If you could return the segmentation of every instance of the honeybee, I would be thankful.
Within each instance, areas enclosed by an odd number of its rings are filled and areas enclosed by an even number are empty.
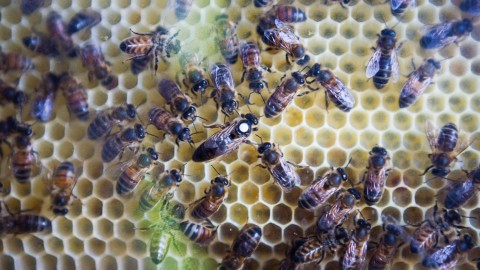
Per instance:
[[[476,169],[472,171],[467,173],[467,180],[454,183],[451,187],[449,187],[444,200],[444,204],[447,209],[455,209],[460,207],[463,205],[473,197],[474,197],[477,192],[477,188],[480,183],[480,168],[476,168]]]
[[[219,47],[220,51],[226,62],[233,65],[237,62],[239,51],[239,40],[236,31],[237,25],[228,19],[228,15],[223,14],[215,17],[216,29],[216,35],[215,40]]]
[[[302,75],[298,72],[293,72],[289,77],[285,78],[285,75],[282,79],[280,83],[270,97],[267,99],[266,104],[264,109],[264,113],[267,118],[272,118],[277,116],[282,113],[295,97],[299,89],[305,85],[305,80]]]
[[[36,33],[29,36],[24,37],[22,40],[23,43],[26,48],[34,52],[51,57],[55,57],[59,55],[60,54],[53,41],[50,37],[44,34],[40,33]]]
[[[265,16],[269,16],[274,17],[281,21],[285,23],[295,23],[302,22],[306,21],[307,17],[306,13],[304,11],[297,7],[290,5],[281,4],[277,4],[272,7],[265,15]]]
[[[80,51],[80,58],[84,67],[88,70],[88,78],[91,82],[95,78],[100,81],[102,85],[106,87],[107,90],[111,90],[118,86],[118,77],[112,74],[111,71],[110,63],[104,59],[103,53],[101,51],[100,47],[94,44],[88,43],[83,46]]]
[[[391,0],[391,6],[390,4],[391,12],[394,16],[403,16],[403,15],[406,11],[406,9],[410,6],[415,6],[415,0]]]
[[[279,184],[282,189],[286,192],[290,192],[294,187],[300,184],[301,180],[299,175],[294,171],[294,166],[298,167],[299,166],[288,161],[283,158],[283,154],[278,146],[274,143],[267,142],[259,145],[257,150],[260,156],[262,163],[261,167],[267,168],[270,173],[273,177],[275,182]]]
[[[253,94],[254,93],[260,94],[263,99],[260,92],[264,87],[268,88],[268,84],[263,78],[263,70],[270,72],[272,71],[268,67],[261,65],[260,51],[256,43],[250,42],[245,42],[241,48],[241,57],[243,65],[244,70],[242,75],[241,82],[243,82],[246,74],[246,78],[249,83],[249,87]]]
[[[33,13],[37,10],[44,6],[45,2],[45,0],[22,0],[20,6],[20,8],[22,12],[22,14],[27,15],[27,16],[32,14]]]
[[[223,259],[220,267],[218,268],[221,270],[228,270],[241,269],[245,260],[249,258],[257,248],[260,242],[262,235],[262,231],[260,227],[254,224],[245,224],[235,238],[233,242],[231,247],[231,251]]]
[[[193,153],[192,160],[196,162],[205,162],[225,155],[237,150],[242,143],[251,143],[248,139],[252,131],[256,131],[258,129],[252,125],[258,125],[258,119],[252,114],[247,114],[245,115],[241,115],[241,118],[235,120],[231,123],[227,123],[226,125],[220,125],[206,126],[210,128],[217,127],[221,127],[222,129],[210,137],[197,148]]]
[[[71,35],[86,29],[90,29],[94,26],[100,23],[102,18],[100,13],[96,11],[92,10],[85,10],[75,14],[71,19],[67,27],[67,32]]]
[[[175,142],[178,146],[180,141],[185,141],[191,144],[193,143],[190,130],[185,124],[185,123],[177,118],[171,113],[163,107],[155,106],[149,111],[149,122],[153,125],[159,130],[174,137],[175,137]]]
[[[327,173],[313,181],[310,186],[305,189],[300,196],[298,202],[299,207],[306,210],[311,211],[327,202],[329,198],[330,198],[339,191],[345,181],[350,181],[346,172],[344,168],[339,168],[335,169],[331,168]]]
[[[174,9],[175,15],[178,20],[184,20],[188,15],[191,9],[193,4],[193,0],[172,0],[170,1],[174,1]]]
[[[425,61],[420,67],[409,74],[408,79],[406,83],[402,89],[400,93],[399,102],[399,107],[404,108],[409,106],[416,102],[423,93],[426,88],[431,84],[436,71],[441,68],[440,63],[434,59],[430,58]]]
[[[53,213],[58,216],[65,216],[68,212],[67,206],[71,200],[71,196],[76,197],[72,193],[77,181],[78,177],[75,172],[75,166],[70,162],[66,161],[61,163],[56,169],[53,175],[52,180],[52,184],[51,189],[52,191],[51,196]]]
[[[195,95],[200,92],[201,98],[206,91],[206,88],[210,86],[210,83],[208,79],[205,71],[196,55],[188,54],[187,53],[180,56],[179,61],[182,68],[182,72],[185,77],[183,80],[183,84],[190,89],[191,92]],[[203,99],[202,102],[203,105]]]
[[[32,131],[28,126],[24,131],[20,132],[15,138],[15,142],[11,160],[11,164],[12,172],[16,180],[21,184],[25,184],[30,178],[32,174],[34,163],[38,163],[38,159],[31,143],[31,137]]]
[[[458,129],[456,125],[452,123],[445,124],[438,132],[430,121],[427,121],[425,125],[426,134],[432,153],[428,155],[432,165],[426,168],[426,169],[422,175],[426,174],[430,169],[433,176],[446,177],[450,172],[450,168],[457,159],[456,156],[462,152],[468,147],[469,143],[467,139],[459,139]]]
[[[356,189],[352,188],[345,192],[341,193],[334,203],[323,208],[319,217],[316,223],[317,234],[321,235],[327,233],[332,230],[339,225],[346,219],[348,215],[354,211],[356,200],[360,199],[361,195]]]
[[[137,148],[140,143],[145,137],[146,133],[144,127],[140,124],[135,124],[135,128],[128,128],[121,132],[112,135],[108,138],[106,140],[102,147],[102,151],[101,154],[103,162],[110,162],[114,160],[117,156],[122,154],[127,147],[132,148]]]
[[[200,220],[207,219],[217,212],[223,202],[228,196],[228,188],[231,184],[226,177],[222,176],[218,176],[211,180],[211,186],[205,192],[206,196],[203,197],[193,203],[192,202],[191,216],[196,219]]]
[[[87,137],[91,140],[96,140],[110,134],[112,128],[116,125],[120,126],[134,120],[137,115],[137,111],[134,105],[130,104],[127,104],[119,106],[98,113],[89,125],[87,131]]]
[[[119,195],[126,195],[132,192],[143,178],[148,171],[151,170],[152,166],[155,165],[158,159],[158,153],[152,148],[147,148],[146,153],[140,154],[136,160],[134,159],[124,162],[120,164],[120,169],[121,173],[118,178],[116,186],[116,190]]]
[[[315,78],[311,81],[305,81],[310,84],[316,81],[323,87],[325,88],[325,100],[327,110],[328,108],[328,102],[329,100],[335,104],[339,109],[345,112],[349,112],[353,108],[355,104],[355,100],[350,91],[351,91],[329,68],[321,69],[321,64],[315,63],[304,76],[305,80],[311,77]],[[310,93],[309,91],[300,94],[300,96]],[[310,88],[312,90],[318,90],[314,89]]]
[[[143,191],[140,197],[140,208],[145,212],[149,211],[156,206],[159,202],[163,201],[164,203],[169,201],[173,197],[174,193],[181,183],[182,181],[182,176],[179,170],[173,169],[173,170],[162,173],[154,182],[152,186],[148,188]]]
[[[393,82],[397,82],[399,75],[399,67],[397,55],[397,49],[396,45],[397,41],[396,37],[396,33],[393,29],[387,28],[382,30],[380,36],[378,34],[377,45],[374,49],[374,53],[367,64],[366,73],[367,78],[373,78],[373,83],[377,89],[381,89],[385,87],[391,77]]]
[[[202,224],[193,223],[187,220],[180,223],[180,229],[183,234],[190,240],[202,246],[207,246],[213,241],[216,236],[217,231],[218,227],[215,227],[211,222],[207,221]]]
[[[154,70],[157,71],[158,67],[158,56],[166,63],[168,58],[170,58],[171,54],[177,54],[180,50],[180,41],[176,38],[179,32],[169,36],[169,31],[165,28],[159,25],[154,32],[148,33],[138,33],[132,30],[129,30],[137,36],[128,38],[122,41],[119,46],[120,50],[128,54],[134,55],[126,59],[126,61],[138,58],[148,57],[153,54],[154,62]]]
[[[1,146],[2,144],[6,144],[12,150],[12,146],[8,140],[10,136],[12,136],[17,130],[18,124],[19,124],[18,120],[11,116],[9,116],[4,120],[0,120],[0,158],[3,158],[3,150]]]
[[[279,19],[275,18],[274,21],[274,27],[268,29],[263,32],[262,41],[266,44],[276,49],[280,49],[286,51],[286,59],[287,65],[290,65],[290,58],[297,60],[302,60],[305,56],[305,47],[301,43],[299,39],[293,32],[291,28]]]
[[[375,145],[369,153],[370,156],[368,161],[368,165],[365,172],[363,177],[364,187],[364,193],[365,201],[368,205],[372,205],[378,203],[382,197],[384,191],[386,180],[390,171],[392,170],[391,160],[386,149]]]
[[[153,54],[148,54],[150,55],[136,57],[136,58],[131,59],[131,72],[135,75],[137,75],[144,71],[147,67],[149,63],[152,63],[153,58]]]
[[[164,98],[166,102],[170,107],[171,112],[176,115],[181,114],[182,119],[187,120],[195,121],[198,116],[196,114],[196,109],[190,97],[183,93],[178,85],[169,79],[162,79],[159,83],[157,87],[159,94]]]
[[[60,76],[58,88],[62,93],[67,102],[67,107],[70,113],[73,113],[79,120],[84,121],[88,120],[89,116],[90,116],[87,99],[88,97],[85,89],[82,83],[76,78],[69,74],[70,73],[65,72]]]
[[[470,33],[473,31],[472,20],[466,19],[458,20],[448,21],[431,26],[425,30],[425,33],[420,40],[420,46],[424,49],[434,49],[438,48],[445,47],[453,43],[457,43],[465,38]]]
[[[14,235],[30,233],[45,232],[52,232],[52,225],[51,220],[45,217],[33,214],[21,214],[22,210],[17,213],[12,213],[5,202],[1,202],[4,204],[5,208],[9,215],[0,217],[0,235],[10,234],[14,234]]]
[[[214,89],[211,95],[216,103],[217,109],[221,106],[221,111],[227,116],[231,115],[237,110],[239,105],[238,98],[238,93],[236,92],[231,71],[227,65],[220,63],[216,63],[212,68],[210,75],[211,79],[214,84]]]
[[[50,35],[51,40],[56,48],[61,54],[66,55],[70,57],[73,57],[77,55],[77,48],[74,43],[72,38],[68,32],[66,23],[63,20],[60,14],[55,11],[51,11],[47,16],[46,25],[48,31]]]
[[[20,107],[21,110],[25,104],[26,104],[28,100],[28,96],[25,92],[21,91],[18,90],[16,86],[6,82],[0,79],[0,105],[2,105],[8,102]]]
[[[368,266],[368,270],[375,270],[388,269],[392,262],[395,257],[398,248],[401,241],[400,237],[402,233],[399,226],[388,225],[383,227],[386,231],[381,237],[373,255],[370,259]]]
[[[274,3],[274,0],[254,0],[254,6],[258,8],[259,8],[271,5]]]
[[[36,87],[35,94],[30,110],[30,115],[37,120],[42,122],[46,122],[50,120],[54,109],[54,104],[58,87],[59,82],[59,78],[56,74],[49,72],[43,76],[42,80],[38,86]]]
[[[464,255],[466,253],[475,246],[475,245],[471,236],[467,234],[465,234],[462,239],[458,239],[454,241],[450,244],[444,247],[439,249],[432,253],[425,256],[422,261],[422,265],[427,268],[444,269],[452,269],[456,266],[458,262]]]
[[[460,10],[461,10],[474,16],[476,16],[480,15],[480,2],[479,2],[476,0],[463,0],[463,1],[459,6]]]
[[[367,246],[370,236],[371,225],[367,221],[363,219],[359,219],[356,223],[356,229],[352,232],[351,237],[347,245],[345,253],[342,257],[341,261],[342,269],[365,269],[366,264]]]
[[[32,70],[35,68],[35,65],[31,59],[21,53],[13,52],[6,53],[0,52],[0,71],[4,73],[6,73],[12,71],[19,71],[24,72]]]

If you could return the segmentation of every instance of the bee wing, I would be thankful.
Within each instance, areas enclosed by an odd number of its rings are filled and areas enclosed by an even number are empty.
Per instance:
[[[232,89],[236,88],[234,86],[233,77],[229,68],[225,66],[226,67],[220,67],[216,65],[212,68],[211,74],[211,78],[214,83],[214,85],[223,85],[225,81],[226,82],[228,86]],[[228,72],[222,72],[226,70],[228,70]]]
[[[469,137],[465,135],[461,135],[463,136],[459,136],[457,143],[453,152],[455,156],[463,152],[472,142],[471,142]]]
[[[243,142],[242,138],[233,139],[229,139],[230,134],[231,134],[237,125],[238,121],[234,121],[228,126],[214,134],[204,142],[204,147],[208,149],[215,149],[215,156],[217,156],[229,153],[233,151]]]
[[[329,91],[339,100],[344,104],[348,106],[349,107],[353,107],[355,102],[355,100],[351,93],[349,87],[348,89],[340,79],[336,77],[335,79],[337,88],[333,89],[326,89]]]
[[[459,36],[454,35],[450,35],[451,29],[454,22],[450,22],[446,22],[435,25],[425,28],[422,32],[424,35],[424,37],[434,40],[438,40],[439,42],[438,43],[442,45],[440,46],[445,46],[454,42],[458,37]]]
[[[391,9],[394,10],[398,9],[400,7],[404,0],[391,0]]]
[[[114,180],[118,180],[119,176],[121,175],[124,170],[131,166],[136,162],[136,158],[126,158],[125,160],[120,162],[120,161],[116,163],[111,165],[107,168],[105,172],[107,176]]]
[[[280,162],[280,166],[274,166],[270,171],[275,180],[279,183],[282,188],[287,192],[291,190],[292,189],[284,186],[284,185],[293,181],[295,186],[299,185],[300,183],[300,179],[299,175],[295,172],[294,167],[285,160],[286,159],[281,158]]]
[[[406,98],[413,95],[417,96],[423,93],[427,86],[431,83],[432,79],[433,78],[429,77],[423,81],[420,81],[420,73],[416,70],[410,74],[408,79],[404,86],[403,87],[400,94],[400,99],[402,98]]]
[[[430,145],[431,150],[434,152],[436,151],[436,143],[437,141],[438,131],[435,127],[431,121],[426,121],[425,126],[425,131],[427,139]]]
[[[394,82],[398,81],[399,76],[400,72],[400,70],[398,60],[397,51],[395,48],[392,52],[391,56],[392,70],[392,81]]]
[[[379,46],[377,46],[374,52],[367,65],[366,72],[366,77],[369,78],[373,77],[379,70],[380,68],[380,66],[381,50]]]

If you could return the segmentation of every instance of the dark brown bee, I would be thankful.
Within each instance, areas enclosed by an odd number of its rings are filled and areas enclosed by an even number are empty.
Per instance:
[[[32,131],[30,127],[26,127],[23,131],[19,132],[19,133],[15,138],[15,146],[12,154],[11,163],[12,172],[15,178],[19,183],[24,184],[29,180],[32,174],[34,163],[37,163],[38,161],[36,154],[31,143],[31,139]]]
[[[27,16],[32,14],[33,13],[37,10],[43,7],[45,3],[45,0],[22,0],[21,3],[20,8],[22,12],[22,14],[27,15]]]
[[[475,196],[478,190],[478,186],[480,183],[480,168],[476,168],[476,169],[472,171],[467,173],[467,180],[454,183],[451,187],[447,188],[447,192],[444,200],[444,204],[447,209],[455,209],[460,207],[463,205],[473,197]]]
[[[70,113],[73,113],[79,120],[84,121],[88,120],[90,114],[87,101],[88,97],[85,88],[79,80],[68,73],[65,73],[60,76],[59,89],[62,93],[67,103],[67,107]]]
[[[269,46],[276,49],[280,49],[286,51],[286,61],[289,66],[290,64],[290,57],[294,60],[302,60],[305,56],[305,48],[302,44],[297,36],[293,32],[291,28],[279,19],[275,18],[273,22],[274,27],[268,28],[263,32],[262,41]],[[272,24],[267,21],[270,19],[266,19],[266,22],[261,22],[261,24]]]
[[[396,252],[401,242],[400,238],[402,233],[399,227],[390,224],[383,227],[387,230],[381,237],[377,247],[376,248],[374,254],[370,259],[368,266],[368,270],[378,270],[389,269],[390,266],[394,258],[395,258]]]
[[[77,55],[77,48],[73,41],[72,37],[70,35],[67,30],[67,25],[63,20],[60,14],[55,11],[51,11],[47,16],[46,25],[48,31],[51,39],[56,48],[60,54],[66,55],[70,57],[73,57]]]
[[[15,106],[17,106],[21,109],[28,101],[28,96],[25,92],[21,91],[18,90],[16,86],[8,83],[0,79],[0,105],[6,104],[7,103],[11,103]]]
[[[424,267],[438,269],[452,269],[456,266],[458,262],[468,251],[472,249],[475,245],[471,236],[467,234],[465,234],[462,239],[458,239],[454,241],[450,244],[444,247],[439,249],[432,253],[425,256],[422,261],[422,264]]]
[[[119,106],[98,113],[89,125],[87,131],[87,137],[91,140],[96,140],[110,134],[112,128],[116,125],[120,126],[134,120],[137,115],[137,111],[134,105],[130,104],[127,104]]]
[[[102,18],[100,13],[96,11],[92,10],[85,10],[75,14],[71,19],[67,27],[67,31],[70,35],[74,34],[83,30],[90,29],[94,26],[100,23]]]
[[[367,78],[373,78],[374,85],[377,89],[381,89],[385,87],[391,77],[393,82],[397,82],[400,73],[397,55],[397,45],[396,32],[392,29],[387,28],[382,30],[380,35],[378,35],[377,43],[374,49],[374,53],[367,64],[366,73]]]
[[[138,148],[139,144],[145,137],[146,133],[144,127],[140,124],[135,124],[135,128],[128,128],[121,132],[114,134],[106,139],[105,143],[102,147],[102,152],[101,154],[103,162],[110,162],[114,160],[118,156],[122,154],[127,147],[132,148]]]
[[[309,211],[314,211],[317,207],[321,206],[329,200],[334,194],[338,193],[340,189],[345,181],[350,181],[346,172],[344,168],[339,168],[335,169],[331,168],[331,170],[322,176],[313,181],[310,186],[305,189],[300,196],[298,202],[298,206]]]
[[[343,111],[348,112],[353,108],[355,104],[355,100],[351,93],[351,91],[329,68],[321,69],[320,64],[315,63],[310,69],[304,76],[305,79],[311,77],[315,78],[311,81],[305,81],[310,84],[317,81],[319,85],[325,88],[325,97],[326,107],[328,110],[328,102],[329,100],[335,104],[339,109]],[[300,95],[305,95],[311,92],[305,92]],[[314,89],[310,88],[312,90],[318,90]]]
[[[182,176],[179,170],[173,169],[174,170],[164,172],[154,181],[153,185],[149,188],[144,190],[140,197],[140,201],[139,204],[141,209],[145,212],[149,211],[153,208],[160,202],[167,203],[174,195],[174,193],[180,185],[182,181]]]
[[[134,55],[126,59],[127,61],[133,59],[147,57],[153,54],[155,73],[158,68],[158,58],[159,55],[163,62],[167,63],[167,58],[170,58],[171,54],[177,54],[180,50],[180,41],[176,39],[178,32],[170,36],[168,30],[162,26],[158,26],[154,32],[148,33],[138,33],[132,30],[130,31],[138,36],[128,38],[122,41],[119,46],[120,50],[128,54]]]
[[[218,109],[221,105],[221,110],[226,116],[230,116],[237,110],[239,105],[238,98],[238,94],[235,89],[233,78],[230,68],[226,64],[218,63],[213,66],[211,71],[210,76],[215,88],[211,95],[216,103]]]
[[[109,62],[105,60],[102,52],[99,46],[90,43],[83,46],[80,51],[80,58],[84,67],[88,70],[88,78],[91,82],[95,78],[101,82],[103,86],[105,86],[107,90],[111,90],[118,86],[118,77],[112,73],[111,67]]]
[[[52,179],[51,196],[53,213],[56,215],[65,216],[68,212],[67,205],[70,203],[73,190],[76,184],[78,177],[75,172],[75,168],[73,164],[67,161],[60,164],[56,169],[53,175]]]
[[[465,228],[458,225],[462,220],[462,216],[455,210],[449,210],[443,209],[443,215],[438,217],[438,208],[436,203],[433,212],[433,216],[419,224],[418,227],[413,234],[413,238],[410,242],[410,249],[412,253],[424,253],[436,247],[438,243],[438,238],[442,235],[448,243],[445,233],[452,227],[459,229]]]
[[[289,77],[285,78],[285,75],[282,79],[280,83],[276,88],[272,95],[267,99],[266,104],[264,109],[264,113],[267,118],[272,118],[277,116],[282,113],[295,97],[299,89],[305,85],[305,80],[302,75],[298,72],[293,72]]]
[[[52,38],[49,36],[45,34],[41,33],[35,33],[35,34],[28,36],[24,37],[22,40],[23,43],[26,48],[34,52],[51,57],[55,57],[59,55],[60,54]]]
[[[171,0],[174,1],[174,9],[175,15],[178,20],[184,20],[188,15],[191,9],[193,4],[193,0]]]
[[[391,13],[395,16],[403,16],[409,6],[415,6],[415,1],[413,0],[391,0],[391,6],[390,4]]]
[[[228,19],[228,15],[223,14],[215,17],[216,29],[216,44],[218,44],[221,53],[227,63],[232,64],[236,64],[239,52],[239,40],[236,31],[237,25]]]
[[[277,4],[272,7],[264,16],[268,16],[277,18],[279,20],[285,23],[295,23],[302,22],[306,21],[307,17],[306,13],[304,11],[297,7],[290,5],[281,4]]]
[[[151,54],[149,55],[136,57],[136,58],[131,59],[131,72],[135,75],[137,75],[144,71],[147,67],[150,62],[151,65],[153,58],[153,54]]]
[[[193,223],[187,220],[180,223],[180,229],[183,234],[189,239],[194,242],[202,246],[207,246],[213,241],[216,236],[217,231],[218,227],[215,226],[209,222],[205,222],[204,224],[199,224]]]
[[[12,213],[5,202],[3,202],[5,208],[9,215],[0,217],[0,235],[10,234],[14,234],[14,235],[31,233],[44,232],[52,232],[52,225],[51,220],[45,217],[33,214],[21,214],[22,211],[16,213]]]
[[[200,220],[207,219],[217,212],[223,202],[228,196],[228,187],[231,185],[227,178],[222,176],[219,176],[212,180],[211,181],[211,185],[208,190],[204,190],[206,195],[193,203],[192,204],[191,216],[196,219]]]
[[[143,178],[148,171],[151,170],[152,166],[155,165],[158,159],[158,155],[153,148],[147,148],[146,152],[139,155],[137,159],[133,159],[119,164],[119,168],[121,172],[118,178],[116,186],[116,190],[119,195],[126,195],[132,192]]]
[[[456,156],[465,150],[469,144],[468,140],[464,139],[459,139],[458,129],[456,125],[452,123],[445,124],[438,132],[430,121],[427,121],[425,125],[427,139],[430,145],[432,152],[428,156],[432,164],[431,166],[427,167],[423,174],[426,174],[430,169],[434,176],[445,177],[450,173],[450,168],[457,159]]]
[[[290,192],[294,187],[300,184],[301,180],[299,175],[294,171],[294,166],[299,166],[287,161],[283,158],[283,154],[278,146],[274,143],[267,142],[259,145],[257,150],[261,159],[262,163],[261,167],[267,168],[270,173],[274,179],[275,182],[279,184],[282,189],[286,192]]]
[[[268,6],[273,4],[274,2],[274,0],[254,0],[254,6],[259,8],[262,7]]]
[[[243,264],[245,260],[249,258],[257,248],[260,242],[262,235],[262,231],[260,227],[254,224],[245,224],[235,238],[233,242],[231,247],[231,251],[223,259],[220,267],[218,268],[221,270],[229,270],[242,269]]]
[[[184,141],[192,144],[193,142],[191,135],[190,128],[186,127],[185,123],[177,118],[171,113],[163,107],[155,106],[149,111],[149,122],[153,125],[159,130],[174,137],[175,137],[175,142],[178,146],[179,141]]]
[[[462,11],[470,14],[471,15],[476,16],[480,15],[480,2],[476,0],[463,0],[459,6],[460,10],[462,10]]]
[[[473,31],[473,25],[471,20],[464,18],[466,19],[458,20],[448,21],[428,27],[425,31],[425,33],[420,40],[420,46],[424,49],[435,49],[447,46],[453,43],[457,43],[466,37],[470,33]]]
[[[264,87],[268,88],[268,84],[263,78],[263,69],[271,72],[269,68],[265,66],[261,65],[260,51],[256,43],[250,42],[246,42],[241,48],[241,57],[243,65],[244,70],[242,75],[241,82],[243,82],[246,74],[246,78],[249,83],[249,87],[252,93],[256,93],[261,95],[261,91]]]
[[[341,193],[334,203],[323,208],[319,217],[316,223],[317,234],[321,235],[327,233],[332,230],[343,222],[354,210],[355,205],[357,200],[361,197],[360,193],[356,189],[352,188],[345,192]]]
[[[241,144],[249,142],[248,138],[252,132],[258,129],[252,125],[258,125],[258,119],[252,114],[241,115],[241,118],[235,120],[231,123],[227,123],[225,126],[219,125],[207,126],[210,127],[221,127],[222,129],[210,137],[197,148],[193,153],[192,160],[196,162],[205,162],[230,153],[238,149]]]
[[[170,107],[170,109],[174,115],[181,114],[182,119],[187,120],[195,121],[198,116],[196,114],[196,108],[192,102],[191,98],[182,92],[180,88],[176,83],[169,79],[162,79],[159,83],[157,87],[159,94],[164,98],[166,102]]]
[[[185,77],[183,80],[184,85],[189,88],[191,92],[195,95],[199,92],[202,98],[203,94],[206,92],[206,88],[210,86],[210,82],[207,78],[206,72],[202,66],[200,61],[196,55],[188,54],[183,54],[179,59],[182,68],[182,72]]]
[[[54,105],[59,82],[59,77],[53,73],[49,72],[43,76],[42,80],[36,88],[35,92],[35,96],[32,102],[30,110],[30,115],[37,120],[42,122],[46,122],[50,120],[54,109]]]
[[[3,150],[1,146],[2,144],[6,144],[10,149],[11,150],[12,149],[12,145],[10,143],[8,139],[17,131],[17,128],[19,124],[18,120],[11,116],[9,116],[4,120],[0,120],[0,158],[3,158]]]
[[[365,172],[363,177],[364,187],[364,193],[365,201],[368,205],[372,205],[378,203],[382,197],[384,191],[386,180],[390,171],[392,166],[390,158],[386,149],[375,145],[369,153],[370,156],[368,161],[368,165]]]
[[[409,74],[408,79],[406,83],[402,89],[400,93],[399,102],[399,107],[404,108],[409,106],[415,103],[423,93],[427,87],[431,84],[436,71],[441,68],[440,63],[434,59],[430,58],[425,61],[420,67]]]
[[[0,52],[0,70],[1,72],[6,73],[12,71],[21,71],[23,72],[33,70],[35,67],[35,65],[31,59],[21,53],[13,52],[6,53]]]
[[[371,225],[367,221],[363,219],[358,219],[355,230],[352,232],[351,237],[346,247],[345,253],[342,257],[341,261],[342,269],[346,270],[349,269],[365,269],[366,264],[367,246],[370,236]]]

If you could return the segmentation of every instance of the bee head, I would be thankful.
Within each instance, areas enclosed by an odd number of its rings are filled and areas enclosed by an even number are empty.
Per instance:
[[[380,155],[383,156],[387,156],[388,154],[386,149],[382,147],[376,146],[374,148],[373,146],[371,153],[374,154]]]
[[[182,176],[180,172],[178,170],[174,169],[175,170],[171,170],[170,173],[173,178],[174,178],[177,183],[183,182],[182,181]]]
[[[460,35],[465,33],[469,33],[473,31],[473,27],[472,22],[468,19],[463,19],[462,22],[455,24],[454,29],[454,31],[455,33]]]
[[[447,223],[453,224],[457,224],[461,223],[462,216],[455,210],[445,210],[444,208],[444,218]]]
[[[243,117],[252,125],[258,125],[258,118],[252,114],[251,113],[247,113],[247,114],[241,116]]]
[[[205,79],[202,80],[198,83],[193,86],[193,90],[195,91],[199,91],[204,92],[201,90],[205,90],[207,88],[209,84],[207,80]]]
[[[340,176],[343,181],[346,181],[348,178],[348,176],[344,168],[337,168],[336,170],[337,172]]]
[[[381,36],[388,37],[394,37],[392,38],[396,37],[396,32],[392,29],[388,28],[381,30]]]
[[[158,160],[158,156],[159,158],[158,154],[154,149],[149,147],[148,149],[147,147],[147,153],[149,154],[150,158],[154,160]]]
[[[168,49],[167,49],[169,53],[178,54],[181,48],[180,41],[177,39],[174,40],[168,43]]]
[[[28,49],[33,50],[35,51],[36,49],[40,44],[41,40],[39,36],[35,35],[31,35],[31,36],[24,37],[22,40],[23,43]]]
[[[433,175],[440,177],[446,177],[450,172],[450,170],[449,169],[445,169],[433,168],[431,172],[432,172]]]
[[[272,147],[272,144],[269,142],[265,142],[267,143],[262,143],[262,144],[258,146],[258,150],[257,151],[261,154],[262,154],[269,149],[273,148]]]
[[[264,82],[260,81],[249,82],[249,87],[253,92],[260,93],[261,91],[264,87]]]
[[[370,223],[369,223],[363,219],[361,219],[357,221],[358,228],[357,226],[357,229],[355,231],[356,238],[359,240],[362,239],[366,239],[366,238],[368,235],[371,228],[371,227]]]
[[[463,241],[461,240],[459,240],[459,245],[458,243],[457,247],[460,252],[465,252],[473,248],[474,246],[473,240],[471,236],[465,233]]]
[[[146,132],[144,126],[140,124],[135,124],[135,133],[138,139],[144,139],[146,135]]]
[[[191,135],[190,129],[188,128],[183,128],[179,134],[178,137],[179,140],[184,141],[191,142],[193,141]]]
[[[316,77],[320,74],[321,70],[321,65],[317,63],[315,63],[308,71],[306,74],[307,77]]]
[[[293,72],[292,75],[293,79],[294,77],[295,82],[301,85],[305,84],[305,80],[303,76],[302,76],[300,72]]]
[[[53,211],[55,215],[60,216],[66,216],[64,215],[68,214],[68,209],[66,208],[54,208]]]
[[[343,0],[344,5],[345,4],[349,4],[351,0]]]
[[[225,114],[230,115],[234,113],[234,112],[238,107],[238,101],[234,100],[230,100],[226,102],[223,102],[221,106]]]

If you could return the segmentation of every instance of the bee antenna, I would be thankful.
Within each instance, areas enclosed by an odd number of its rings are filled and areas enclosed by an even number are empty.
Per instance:
[[[196,115],[195,118],[199,118],[205,121],[209,121],[207,119],[202,117],[198,115]]]
[[[218,175],[221,175],[216,168],[212,165],[211,166]]]
[[[192,124],[194,128],[195,132],[198,132],[196,128],[196,126],[194,122],[192,122]]]
[[[399,20],[391,29],[393,30],[400,22]]]
[[[262,137],[257,134],[255,134],[260,140],[261,144],[263,144],[263,140]]]
[[[345,168],[348,167],[352,160],[352,157],[350,157],[350,158],[346,165],[344,166]]]
[[[154,134],[147,132],[146,133],[146,134],[152,136],[156,138],[160,139],[162,138]]]

